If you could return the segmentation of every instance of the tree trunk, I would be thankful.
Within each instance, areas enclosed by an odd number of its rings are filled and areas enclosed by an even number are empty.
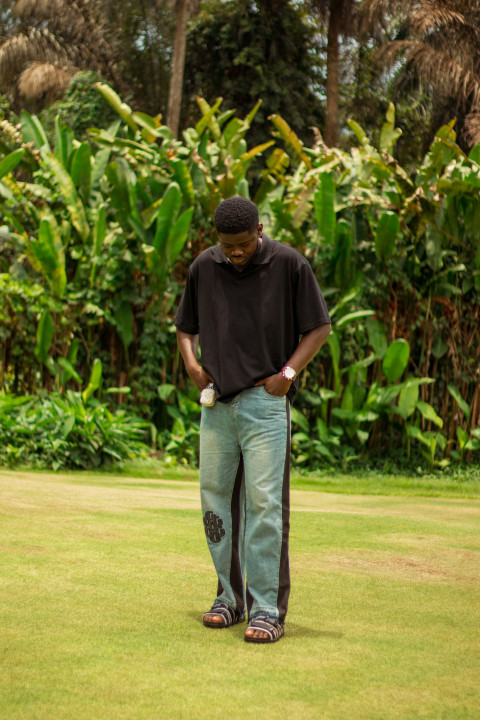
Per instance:
[[[176,138],[178,134],[182,98],[184,69],[186,49],[186,31],[188,16],[188,0],[177,0],[176,7],[176,27],[170,84],[168,104],[167,121],[167,125],[171,130]]]
[[[339,38],[342,22],[342,7],[343,3],[338,0],[331,0],[330,4],[328,33],[327,56],[327,77],[326,86],[327,104],[325,120],[324,137],[326,145],[332,147],[337,145],[338,141],[339,106]]]

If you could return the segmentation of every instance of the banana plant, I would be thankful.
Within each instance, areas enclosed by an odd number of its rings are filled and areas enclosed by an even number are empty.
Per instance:
[[[469,433],[460,423],[456,428],[457,449],[451,450],[451,457],[464,463],[466,454],[468,452],[476,451],[480,449],[480,428],[471,428]],[[471,412],[469,404],[463,399],[458,389],[453,384],[448,384],[447,388],[456,405],[463,414],[467,422],[470,420]]]
[[[235,195],[249,196],[249,184],[247,180],[247,172],[254,159],[262,154],[273,145],[275,141],[268,141],[249,149],[245,137],[261,104],[259,100],[243,120],[234,116],[234,111],[221,112],[222,98],[218,98],[211,107],[205,99],[198,97],[196,101],[203,116],[194,128],[190,128],[184,132],[184,140],[190,154],[192,176],[196,192],[207,216],[211,216],[215,208],[222,199]],[[273,163],[278,168],[277,158]]]

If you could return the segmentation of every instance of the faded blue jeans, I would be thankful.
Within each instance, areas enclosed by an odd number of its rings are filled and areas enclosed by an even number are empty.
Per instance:
[[[288,398],[269,395],[262,385],[243,391],[228,403],[217,402],[214,406],[202,408],[200,439],[200,483],[202,510],[208,545],[218,577],[217,603],[222,602],[243,614],[247,605],[250,619],[261,613],[284,623],[287,610],[290,585],[288,547],[289,519],[290,410]]]

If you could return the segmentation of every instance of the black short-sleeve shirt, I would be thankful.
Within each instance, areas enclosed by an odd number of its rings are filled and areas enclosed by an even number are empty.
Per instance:
[[[221,400],[227,400],[246,388],[253,387],[258,380],[279,372],[288,361],[298,344],[300,336],[320,325],[331,322],[325,302],[314,274],[306,259],[297,251],[264,235],[261,247],[246,267],[241,272],[227,259],[219,245],[203,251],[191,265],[175,321],[176,328],[187,333],[200,336],[201,363],[207,373],[213,377]],[[297,385],[295,381],[287,394],[293,402]]]

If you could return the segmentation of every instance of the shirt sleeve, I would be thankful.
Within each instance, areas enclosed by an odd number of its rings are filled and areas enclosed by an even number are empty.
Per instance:
[[[195,335],[199,333],[198,303],[196,274],[191,267],[188,273],[185,288],[182,294],[175,319],[175,326],[180,330],[189,334]]]
[[[316,278],[307,260],[302,262],[298,271],[298,276],[296,298],[296,313],[299,333],[302,335],[319,326],[325,324],[332,324],[325,301]]]

